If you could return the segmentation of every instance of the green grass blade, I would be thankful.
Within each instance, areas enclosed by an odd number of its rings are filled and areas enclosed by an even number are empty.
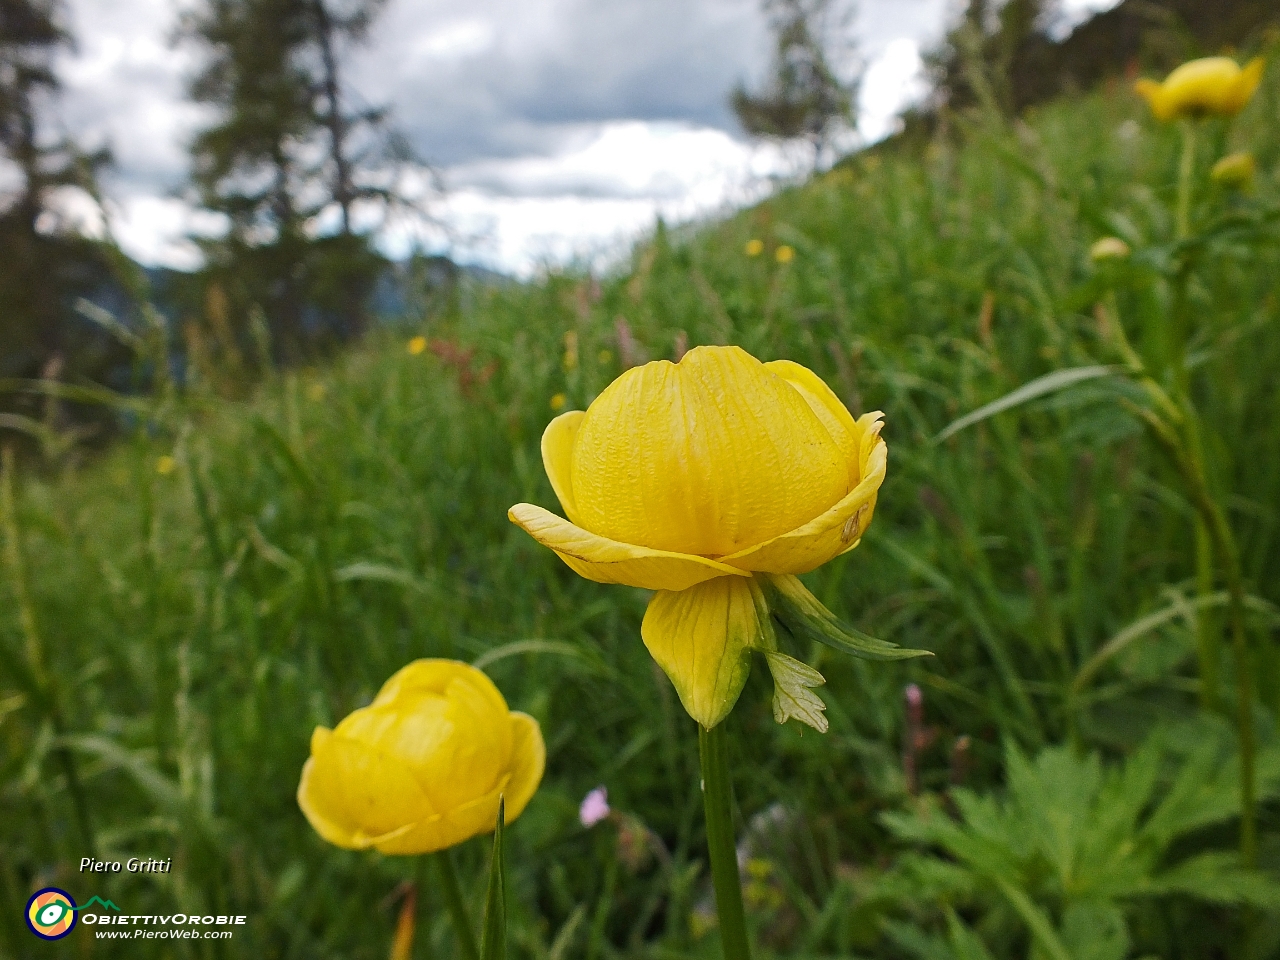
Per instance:
[[[999,399],[987,404],[956,420],[941,431],[935,438],[935,443],[940,442],[968,427],[1043,396],[1062,390],[1079,383],[1112,375],[1118,369],[1104,364],[1055,371],[1035,379]]]
[[[481,960],[506,960],[506,900],[503,838],[505,814],[505,797],[500,797],[499,802],[482,933]]]

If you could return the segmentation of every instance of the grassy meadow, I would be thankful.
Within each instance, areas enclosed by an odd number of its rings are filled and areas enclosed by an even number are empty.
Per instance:
[[[767,671],[758,663],[729,724],[748,913],[761,957],[961,960],[1276,957],[1280,946],[1280,305],[1280,69],[1235,122],[1205,121],[1197,144],[1192,221],[1221,226],[1192,246],[1174,244],[1180,133],[1155,123],[1127,86],[1048,106],[1014,124],[982,113],[947,118],[933,140],[872,151],[721,222],[659,231],[611,275],[561,271],[529,284],[463,287],[408,328],[379,331],[326,367],[277,372],[246,401],[224,401],[206,380],[127,402],[137,429],[104,453],[82,454],[53,436],[9,475],[0,594],[0,956],[375,959],[389,956],[407,880],[420,884],[415,957],[454,957],[453,935],[431,874],[414,861],[331,849],[307,825],[294,798],[311,731],[367,703],[388,675],[417,657],[453,657],[482,665],[512,704],[540,721],[548,748],[547,776],[525,813],[507,832],[511,956],[538,960],[719,957],[699,791],[697,730],[639,640],[644,591],[583,581],[506,519],[507,507],[524,500],[560,511],[539,459],[539,435],[560,406],[581,409],[627,366],[699,344],[736,343],[762,359],[788,358],[816,370],[855,413],[885,411],[890,473],[862,546],[803,579],[830,609],[865,632],[936,656],[892,665],[851,660],[821,647],[795,652],[825,674],[830,733],[773,722]],[[1198,581],[1195,510],[1173,464],[1143,426],[1140,389],[1098,375],[937,440],[949,423],[1053,371],[1116,363],[1106,329],[1118,322],[1158,378],[1182,382],[1198,413],[1208,481],[1235,532],[1245,590],[1259,804],[1259,871],[1240,864],[1236,684],[1223,584]],[[81,929],[57,945],[31,938],[17,908],[45,884],[111,899],[127,912],[248,914],[230,941],[112,943]],[[1208,181],[1211,163],[1231,149],[1252,149],[1260,167],[1254,193],[1238,195]],[[171,874],[87,876],[75,869],[87,855],[173,857]],[[480,912],[489,844],[479,838],[456,851],[473,914]],[[617,817],[588,829],[577,819],[580,800],[601,784]],[[1089,246],[1111,234],[1131,245],[1129,259],[1092,264]],[[1186,334],[1185,363],[1168,363],[1171,325]],[[917,716],[905,701],[909,683],[923,694]]]

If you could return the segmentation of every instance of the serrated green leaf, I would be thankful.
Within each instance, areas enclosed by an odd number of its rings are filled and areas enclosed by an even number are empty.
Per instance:
[[[840,651],[863,659],[888,661],[933,655],[928,651],[909,649],[869,636],[842,622],[815,598],[795,576],[766,574],[757,577],[765,586],[770,611],[775,618],[794,635],[815,640]]]
[[[481,960],[506,960],[506,900],[503,838],[505,815],[505,798],[500,796],[499,800],[482,933]]]
[[[826,708],[824,702],[810,689],[824,684],[825,680],[817,670],[781,652],[772,649],[765,654],[775,685],[773,708],[775,719],[781,725],[792,717],[822,733],[827,732],[829,724],[824,714]]]

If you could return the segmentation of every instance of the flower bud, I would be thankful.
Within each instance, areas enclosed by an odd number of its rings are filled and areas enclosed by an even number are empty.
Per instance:
[[[1130,254],[1131,250],[1127,243],[1119,238],[1112,236],[1099,239],[1091,246],[1089,256],[1094,263],[1126,259]]]
[[[1253,153],[1245,151],[1240,151],[1224,156],[1213,166],[1210,176],[1214,182],[1226,187],[1243,191],[1248,190],[1252,185],[1256,170],[1256,163]]]

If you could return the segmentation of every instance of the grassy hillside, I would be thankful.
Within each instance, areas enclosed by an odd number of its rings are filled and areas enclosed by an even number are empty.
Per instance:
[[[1195,269],[1170,271],[1179,132],[1155,124],[1126,88],[1044,108],[1012,128],[980,115],[955,119],[922,154],[871,153],[722,223],[658,233],[617,277],[558,274],[527,286],[474,289],[415,329],[378,335],[327,369],[282,373],[249,403],[223,403],[199,386],[145,403],[133,438],[85,465],[58,451],[14,477],[0,589],[0,885],[5,903],[0,954],[32,957],[37,947],[15,909],[43,884],[111,899],[128,911],[248,914],[232,941],[111,944],[80,930],[42,956],[385,958],[413,862],[331,849],[311,831],[293,799],[311,731],[366,703],[390,673],[417,656],[455,657],[483,664],[513,706],[539,719],[548,745],[547,779],[508,837],[514,957],[717,957],[704,849],[696,730],[638,639],[644,592],[584,582],[505,519],[518,500],[558,508],[539,458],[539,435],[560,405],[582,408],[629,363],[673,356],[682,344],[737,343],[763,359],[789,358],[815,369],[856,413],[885,410],[890,469],[863,546],[805,578],[820,600],[865,631],[937,656],[904,664],[864,664],[818,648],[797,653],[825,673],[830,733],[774,724],[760,665],[732,717],[740,837],[750,845],[747,899],[764,955],[885,958],[1164,957],[1270,956],[1280,945],[1280,821],[1267,799],[1279,788],[1280,606],[1280,255],[1272,211],[1280,200],[1280,70],[1236,123],[1206,122],[1198,146],[1194,221],[1268,222],[1271,233],[1223,227],[1195,250]],[[1039,399],[936,443],[947,423],[1051,371],[1115,362],[1104,337],[1117,316],[1141,355],[1164,358],[1171,324],[1189,329],[1186,383],[1201,418],[1210,479],[1236,533],[1247,592],[1258,739],[1262,875],[1236,868],[1234,676],[1220,582],[1198,608],[1194,513],[1183,484],[1139,419],[1140,391],[1097,380]],[[1240,147],[1254,150],[1260,170],[1255,194],[1237,197],[1206,179],[1212,161]],[[172,874],[83,876],[74,868],[93,850],[106,858],[173,857]],[[416,955],[453,956],[442,900],[425,884]],[[623,819],[583,829],[577,803],[601,783]],[[459,867],[479,906],[487,844],[462,847]],[[1128,261],[1095,267],[1089,245],[1116,234],[1136,251]],[[906,684],[924,691],[921,724],[903,720]],[[1197,648],[1197,609],[1213,643]]]

